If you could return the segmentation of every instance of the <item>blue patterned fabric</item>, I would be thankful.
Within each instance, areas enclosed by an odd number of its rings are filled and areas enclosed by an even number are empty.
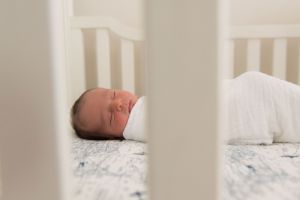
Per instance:
[[[73,172],[75,179],[75,186],[74,191],[76,199],[93,200],[141,200],[146,199],[147,195],[146,187],[147,181],[147,174],[146,145],[143,143],[127,140],[121,141],[116,140],[98,141],[93,141],[77,139],[74,139],[72,146],[73,162]]]
[[[74,139],[72,146],[73,163],[72,164],[75,181],[74,193],[78,199],[93,200],[143,200],[147,199],[147,153],[146,144],[138,142],[126,140],[122,141],[115,140],[105,141],[91,141],[78,139]],[[221,200],[293,200],[300,199],[300,144],[275,144],[266,146],[260,145],[224,145],[223,188],[221,196]],[[197,156],[196,152],[193,156]]]
[[[300,144],[284,144],[276,143],[278,144],[266,145],[228,145],[224,148],[225,152],[224,155],[223,178],[224,184],[222,196],[222,200],[293,200],[300,199]]]

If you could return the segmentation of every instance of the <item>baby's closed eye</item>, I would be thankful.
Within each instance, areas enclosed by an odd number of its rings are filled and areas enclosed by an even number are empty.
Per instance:
[[[110,125],[112,125],[114,110],[112,109],[110,109]],[[116,96],[116,91],[114,90],[112,90],[112,94],[113,92],[112,96],[112,100],[114,100]]]
[[[110,111],[110,126],[112,123],[113,115],[113,111]]]

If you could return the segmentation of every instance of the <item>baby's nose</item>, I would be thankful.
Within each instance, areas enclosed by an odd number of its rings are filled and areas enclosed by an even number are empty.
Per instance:
[[[121,99],[116,99],[112,101],[112,109],[115,111],[119,111],[117,112],[122,111],[123,107],[123,105]]]

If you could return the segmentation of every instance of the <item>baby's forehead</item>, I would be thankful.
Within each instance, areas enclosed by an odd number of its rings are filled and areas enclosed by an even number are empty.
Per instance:
[[[83,107],[83,110],[88,110],[89,112],[93,111],[100,110],[106,106],[107,104],[107,98],[109,94],[109,90],[108,89],[98,88],[90,91],[85,95],[82,107]]]
[[[105,98],[107,95],[108,90],[106,89],[99,88],[92,90],[85,94],[81,107],[80,118],[82,125],[89,129],[94,129],[102,124],[103,124],[103,113],[105,110],[107,105],[105,102]]]
[[[109,89],[101,88],[97,88],[93,89],[87,92],[84,96],[84,98],[91,99],[89,98],[101,97],[106,96],[109,91]]]

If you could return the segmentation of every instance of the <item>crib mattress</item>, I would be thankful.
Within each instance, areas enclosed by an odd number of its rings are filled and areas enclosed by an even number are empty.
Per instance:
[[[73,161],[72,165],[75,182],[74,192],[77,198],[75,199],[94,200],[140,200],[147,199],[147,192],[146,188],[147,180],[147,153],[146,144],[127,140],[121,141],[116,140],[108,141],[96,141],[82,140],[76,138],[73,142],[72,147]],[[300,199],[300,144],[276,144],[268,146],[244,145],[228,145],[224,146],[223,187],[221,198],[223,200],[257,200],[255,199],[289,200]]]

